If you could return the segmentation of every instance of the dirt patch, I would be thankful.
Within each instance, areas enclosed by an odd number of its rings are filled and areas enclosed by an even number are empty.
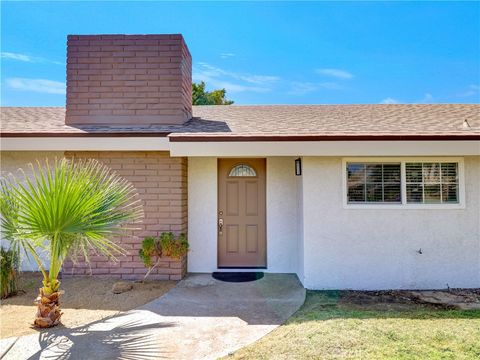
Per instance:
[[[436,290],[426,291],[412,291],[411,294],[419,301],[431,304],[449,307],[460,310],[480,310],[480,298],[476,291],[468,291],[461,289],[456,289],[453,291],[440,291]]]
[[[443,309],[473,309],[475,305],[480,305],[480,289],[451,289],[447,290],[425,291],[390,290],[388,291],[339,291],[338,302],[339,305],[347,305],[351,308],[364,309],[368,306],[368,309],[382,311],[389,310],[400,311],[410,309],[412,305],[416,305],[420,307]],[[430,294],[434,293],[435,297]]]
[[[104,278],[96,278],[88,276],[71,277],[61,280],[61,288],[66,293],[61,297],[61,302],[63,314],[62,325],[68,328],[72,328],[113,315],[121,311],[126,311],[142,305],[164,294],[175,286],[176,281],[148,281],[144,283],[133,283],[133,290],[119,294],[114,294],[111,290],[114,283],[118,282],[118,279]],[[36,310],[33,301],[38,293],[38,289],[41,285],[42,277],[40,273],[21,273],[19,287],[21,291],[16,295],[1,301],[0,312],[0,338],[24,335],[36,332],[31,326]]]
[[[476,288],[478,289],[450,289],[448,292],[456,295],[464,297],[467,301],[474,302],[480,302],[480,288]]]

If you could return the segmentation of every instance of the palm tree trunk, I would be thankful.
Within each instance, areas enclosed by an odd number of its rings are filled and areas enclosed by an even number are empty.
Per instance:
[[[46,328],[55,326],[59,324],[62,313],[60,310],[60,305],[59,300],[62,292],[58,291],[51,292],[51,289],[47,287],[42,287],[44,288],[39,288],[39,295],[35,301],[37,305],[37,310],[36,317],[34,323],[35,326],[41,328]]]

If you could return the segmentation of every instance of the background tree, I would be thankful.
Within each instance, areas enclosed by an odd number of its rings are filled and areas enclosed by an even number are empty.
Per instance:
[[[197,83],[192,83],[192,105],[230,105],[234,103],[234,101],[228,100],[225,98],[226,94],[226,89],[221,89],[209,91],[205,91],[205,82],[201,81],[203,82]]]
[[[34,181],[24,174],[21,181],[11,177],[2,181],[0,188],[0,204],[2,232],[4,238],[10,241],[13,248],[21,249],[32,256],[43,275],[43,286],[39,290],[37,301],[37,312],[34,324],[38,327],[50,327],[58,324],[61,316],[59,299],[61,294],[58,276],[64,261],[69,255],[75,258],[78,253],[87,259],[91,249],[114,259],[115,253],[123,253],[123,249],[111,240],[113,236],[120,234],[129,229],[124,224],[135,222],[142,216],[142,209],[140,203],[134,199],[135,189],[128,181],[113,173],[105,166],[94,160],[71,161],[63,159],[55,161],[52,168],[47,160],[43,165],[39,161],[37,167],[31,166],[34,176]],[[38,253],[39,249],[47,252],[50,262],[48,270]]]

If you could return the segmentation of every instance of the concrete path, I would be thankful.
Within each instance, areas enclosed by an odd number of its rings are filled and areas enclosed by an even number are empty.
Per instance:
[[[226,283],[215,280],[208,274],[196,274],[189,276],[165,295],[139,308],[76,329],[57,328],[37,334],[29,335],[16,339],[8,338],[0,341],[1,351],[5,353],[2,359],[137,359],[214,359],[223,356],[257,340],[276,328],[295,312],[304,303],[305,291],[295,275],[283,274],[265,274],[264,279],[245,283]]]

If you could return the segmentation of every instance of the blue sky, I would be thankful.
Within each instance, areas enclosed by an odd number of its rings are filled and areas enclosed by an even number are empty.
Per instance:
[[[334,2],[276,3],[244,2],[240,3],[214,2],[208,3],[102,2],[1,2],[1,100],[3,106],[63,106],[65,102],[64,92],[66,40],[67,34],[125,33],[130,34],[157,33],[183,33],[193,57],[194,81],[204,80],[209,88],[226,88],[228,97],[240,104],[380,103],[480,103],[480,2],[428,2],[364,3]]]

